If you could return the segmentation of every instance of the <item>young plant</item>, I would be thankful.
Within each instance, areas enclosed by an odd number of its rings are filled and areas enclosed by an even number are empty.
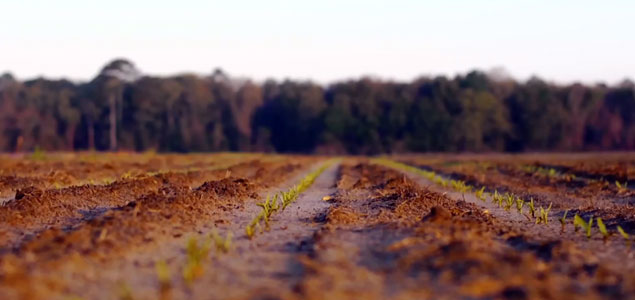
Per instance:
[[[31,155],[31,159],[34,160],[41,161],[46,160],[46,153],[41,147],[37,146],[36,145],[33,152]]]
[[[468,185],[466,185],[464,181],[458,180],[451,180],[450,182],[453,189],[456,191],[461,193],[464,201],[465,201],[465,193],[471,190],[472,187]]]
[[[562,217],[562,218],[559,219],[560,222],[562,227],[561,230],[561,232],[564,232],[565,231],[566,219],[567,214],[569,210],[568,209],[566,210],[565,211]]]
[[[194,280],[198,278],[202,275],[204,271],[203,266],[203,262],[208,256],[210,250],[210,246],[211,242],[208,240],[205,241],[200,245],[195,237],[191,237],[188,241],[186,247],[186,263],[183,269],[182,274],[183,278],[188,286],[192,284]]]
[[[545,224],[548,224],[548,216],[550,211],[552,207],[552,203],[550,203],[550,204],[546,210],[544,211],[543,216],[543,217]]]
[[[495,192],[492,199],[498,206],[500,208],[504,207],[503,206],[503,203],[504,197],[495,190]]]
[[[252,239],[256,232],[256,227],[260,228],[262,232],[262,227],[260,227],[260,221],[264,219],[265,225],[265,229],[269,228],[270,217],[276,212],[285,210],[287,206],[296,200],[302,192],[309,188],[321,173],[333,163],[330,160],[318,169],[312,172],[305,177],[296,185],[285,191],[281,191],[275,194],[272,199],[268,194],[264,202],[257,204],[262,210],[250,223],[245,229],[246,236],[250,239]]]
[[[525,201],[523,200],[519,197],[517,197],[516,200],[516,208],[519,214],[522,214],[522,211]]]
[[[587,224],[588,224],[586,228],[586,235],[589,240],[591,237],[591,232],[593,221],[593,217],[590,217],[590,218]]]
[[[212,230],[212,238],[214,241],[216,247],[216,251],[219,252],[227,253],[231,250],[232,234],[230,231],[225,238],[221,237],[216,230]]]
[[[155,270],[161,291],[166,291],[170,289],[171,287],[171,277],[169,267],[168,267],[166,262],[162,260],[155,262]]]
[[[576,227],[576,231],[577,231],[577,227],[579,227],[585,230],[587,238],[589,238],[590,240],[591,234],[591,230],[593,221],[593,217],[590,217],[590,218],[588,222],[586,222],[580,217],[576,214],[576,216],[574,218],[574,226]]]
[[[597,217],[596,220],[597,225],[600,232],[603,236],[603,240],[605,244],[606,243],[610,235],[602,219],[602,218]]]
[[[256,205],[262,208],[262,212],[264,217],[265,222],[268,224],[268,220],[271,213],[270,208],[270,195],[267,195],[266,199],[265,201],[261,203],[257,203]],[[277,198],[277,193],[276,196]]]
[[[539,217],[536,218],[536,224],[538,224],[542,223],[546,225],[548,224],[548,215],[550,210],[552,206],[552,203],[550,203],[549,207],[545,210],[541,205],[540,209],[540,213]]]
[[[622,193],[626,192],[628,188],[627,185],[628,182],[626,181],[622,184],[618,181],[616,179],[615,184],[618,189],[618,193]]]
[[[617,228],[617,229],[620,234],[625,240],[627,242],[627,246],[630,247],[630,244],[631,242],[629,234],[624,231],[622,227],[618,225]]]
[[[540,208],[539,206],[540,212],[539,216],[535,218],[535,224],[539,224],[543,221],[542,218],[543,214],[541,213],[545,211],[544,210],[541,206]]]
[[[504,209],[507,211],[509,211],[514,204],[514,195],[512,194],[507,193],[505,196],[506,205],[505,205]]]
[[[475,192],[475,197],[483,202],[487,201],[486,200],[486,197],[484,195],[483,196],[485,187],[483,185],[483,187]]]
[[[436,178],[439,178],[440,183],[443,188],[446,188],[448,185],[448,181],[439,176]]]
[[[251,240],[253,237],[255,233],[254,230],[254,226],[252,226],[251,224],[247,226],[245,230],[246,236]]]
[[[536,213],[534,202],[533,196],[532,198],[531,196],[530,201],[528,205],[530,210],[531,216],[533,218],[535,218],[535,211]]]
[[[576,232],[580,229],[578,228],[583,228],[585,227],[581,225],[586,223],[585,222],[578,214],[575,214],[574,217],[574,223],[573,221],[574,228],[574,232]]]

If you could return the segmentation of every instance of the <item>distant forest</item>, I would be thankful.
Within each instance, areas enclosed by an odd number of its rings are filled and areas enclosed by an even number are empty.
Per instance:
[[[185,75],[161,77],[143,76],[131,62],[120,59],[108,63],[91,82],[81,83],[59,80],[36,79],[20,82],[7,73],[0,78],[0,152],[31,151],[37,147],[48,151],[99,150],[150,150],[170,152],[237,151],[274,151],[279,152],[368,154],[398,152],[450,151],[454,152],[521,151],[635,150],[635,84],[627,81],[617,86],[572,84],[564,86],[549,83],[537,78],[522,82],[477,71],[454,77],[422,77],[410,82],[396,82],[367,78],[339,82],[325,86],[305,81],[266,81],[262,83],[232,78],[218,69],[208,76]]]

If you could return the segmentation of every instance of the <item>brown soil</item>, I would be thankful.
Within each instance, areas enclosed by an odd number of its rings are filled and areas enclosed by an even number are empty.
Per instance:
[[[634,234],[628,199],[632,192],[594,184],[597,179],[570,175],[559,168],[557,176],[529,173],[523,165],[555,166],[550,157],[533,155],[520,160],[503,156],[409,156],[396,158],[415,166],[423,167],[491,189],[536,197],[539,204],[554,203],[549,224],[536,224],[532,217],[503,209],[489,201],[482,202],[471,192],[463,194],[438,186],[415,174],[382,166],[364,158],[346,158],[330,166],[287,209],[273,213],[268,226],[260,226],[253,238],[246,237],[245,228],[262,209],[256,204],[277,192],[289,189],[326,162],[325,157],[221,154],[209,155],[108,154],[85,160],[87,155],[55,154],[40,162],[28,157],[0,161],[4,175],[20,178],[38,178],[44,181],[2,182],[14,193],[0,211],[0,299],[427,299],[635,299],[635,261],[632,246],[615,233],[605,241],[594,226],[591,240],[568,224],[563,232],[557,217],[570,207],[582,215],[603,216],[611,232],[618,224]],[[193,239],[203,243],[213,232],[223,237],[233,234],[230,252],[214,247],[202,258],[196,277],[189,283],[183,275],[188,263],[187,244]],[[94,170],[102,176],[118,176],[108,184],[90,184],[76,178],[85,162],[95,169],[108,163],[114,167],[107,171]],[[59,173],[73,176],[63,188],[47,186],[47,169],[55,165]],[[156,265],[165,263],[169,283],[159,281]],[[612,162],[632,161],[631,155],[619,154]],[[599,196],[592,203],[588,198],[593,194]],[[601,172],[613,172],[604,167]]]

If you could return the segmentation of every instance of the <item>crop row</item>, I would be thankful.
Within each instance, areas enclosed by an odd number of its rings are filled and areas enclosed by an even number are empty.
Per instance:
[[[474,191],[475,197],[481,201],[486,202],[488,198],[499,207],[509,212],[514,208],[516,212],[530,220],[534,220],[534,224],[541,224],[548,225],[549,221],[549,215],[552,205],[551,203],[546,209],[541,206],[536,208],[533,197],[529,201],[511,193],[500,193],[496,190],[492,193],[485,192],[485,188],[483,185],[479,190],[461,180],[451,180],[446,179],[432,171],[424,170],[405,164],[387,159],[380,158],[374,160],[375,163],[419,175],[432,182],[444,188],[451,188],[462,195],[465,201],[465,193]],[[577,232],[579,228],[583,228],[587,238],[591,239],[591,233],[594,217],[590,217],[589,221],[585,221],[577,214],[575,214],[571,223],[574,227],[574,231]],[[595,218],[598,230],[602,235],[605,241],[615,233],[609,232],[601,218]],[[615,230],[624,238],[629,246],[631,242],[630,236],[621,226],[617,225]],[[568,210],[565,210],[564,214],[559,220],[562,226],[563,232],[567,223],[567,216]],[[522,213],[525,206],[530,210],[528,214]]]

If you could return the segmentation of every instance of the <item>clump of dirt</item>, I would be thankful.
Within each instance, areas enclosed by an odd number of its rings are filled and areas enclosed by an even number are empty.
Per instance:
[[[431,208],[430,212],[422,218],[422,222],[444,222],[449,221],[452,217],[452,215],[449,210],[439,206],[436,206]]]
[[[335,225],[346,224],[354,224],[364,217],[364,215],[357,213],[350,208],[347,207],[337,206],[329,208],[327,213],[326,218],[327,223]]]
[[[249,195],[255,197],[254,191],[255,189],[254,185],[248,179],[240,178],[227,178],[217,181],[209,181],[204,183],[204,184],[195,190],[206,193],[213,193],[217,196],[228,196],[232,197],[245,196]]]
[[[28,196],[34,198],[38,198],[42,196],[42,190],[32,186],[21,189],[16,190],[15,198],[11,201],[14,201],[20,200]]]

